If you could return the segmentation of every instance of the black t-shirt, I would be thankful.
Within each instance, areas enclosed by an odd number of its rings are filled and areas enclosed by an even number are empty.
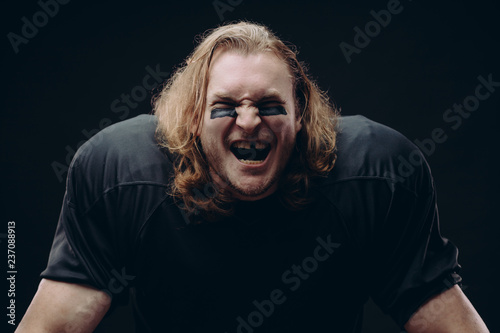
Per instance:
[[[316,179],[311,190],[313,202],[305,209],[296,213],[285,209],[276,194],[256,202],[238,202],[233,217],[199,223],[188,223],[193,217],[184,213],[167,193],[172,176],[172,156],[159,148],[154,138],[156,117],[143,115],[106,128],[79,149],[68,172],[67,189],[47,269],[40,274],[44,278],[90,285],[111,294],[114,305],[133,297],[138,332],[212,332],[216,333],[305,332],[361,332],[363,303],[370,297],[402,327],[416,309],[432,296],[460,282],[457,247],[440,235],[434,186],[429,169],[417,147],[396,131],[360,116],[342,117],[339,123],[337,162],[328,177]]]

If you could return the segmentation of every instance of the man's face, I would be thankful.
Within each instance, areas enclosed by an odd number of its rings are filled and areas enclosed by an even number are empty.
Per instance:
[[[266,197],[276,190],[279,178],[288,161],[294,146],[297,133],[301,128],[300,120],[296,115],[292,79],[286,65],[271,52],[252,54],[244,56],[230,51],[217,51],[214,56],[209,74],[209,81],[207,93],[207,103],[201,130],[198,134],[210,167],[211,176],[215,182],[228,190],[239,200],[256,200]]]

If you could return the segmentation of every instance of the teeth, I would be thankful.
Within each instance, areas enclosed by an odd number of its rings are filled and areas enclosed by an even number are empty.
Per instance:
[[[241,141],[234,144],[234,147],[237,148],[249,149],[252,148],[252,143],[250,142],[245,142]],[[265,149],[267,145],[263,143],[257,142],[255,142],[255,148],[258,149]]]
[[[249,142],[237,142],[234,146],[237,148],[250,149],[251,147],[251,143]]]
[[[263,162],[264,161],[257,161],[249,160],[239,159],[240,162],[247,164],[259,164]]]

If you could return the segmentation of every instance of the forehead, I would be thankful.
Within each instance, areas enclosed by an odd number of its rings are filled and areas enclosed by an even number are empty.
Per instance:
[[[292,92],[293,81],[287,66],[284,61],[279,58],[272,52],[266,52],[252,53],[244,55],[233,51],[223,51],[216,52],[212,61],[209,73],[208,92],[208,98],[215,96],[230,96],[236,98],[254,98],[265,95],[282,95],[283,98],[289,97]]]

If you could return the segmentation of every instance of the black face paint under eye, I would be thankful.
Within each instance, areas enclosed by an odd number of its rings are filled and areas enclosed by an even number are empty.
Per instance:
[[[234,109],[228,109],[220,108],[216,108],[211,111],[211,119],[225,117],[233,117],[233,118],[237,116],[236,110]]]
[[[284,107],[282,106],[275,106],[271,107],[265,107],[259,108],[259,114],[262,116],[283,115],[286,115],[287,113]]]

